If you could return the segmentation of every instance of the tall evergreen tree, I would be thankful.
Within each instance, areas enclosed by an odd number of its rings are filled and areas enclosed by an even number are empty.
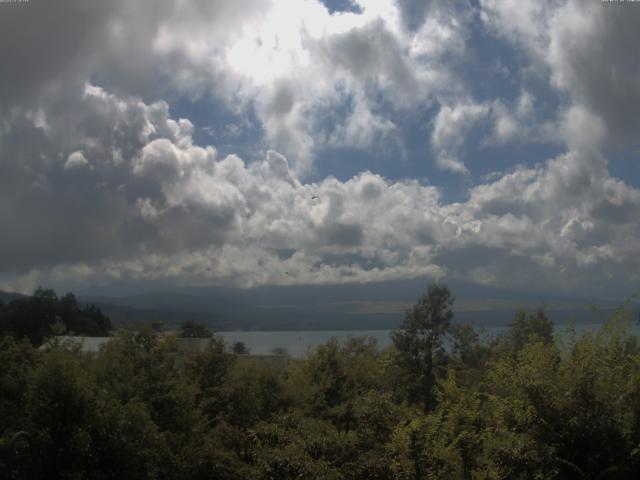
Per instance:
[[[401,329],[392,333],[392,339],[397,351],[396,362],[405,376],[403,383],[406,390],[407,399],[411,402],[422,404],[426,412],[435,405],[434,389],[436,378],[446,362],[446,355],[443,345],[443,341],[450,328],[450,322],[453,317],[452,307],[454,299],[446,285],[431,284],[416,304],[408,310]]]

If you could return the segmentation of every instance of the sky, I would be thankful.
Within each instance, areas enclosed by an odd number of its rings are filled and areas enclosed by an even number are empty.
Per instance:
[[[32,0],[0,6],[0,289],[27,292],[40,285],[72,289],[103,285],[252,287],[270,285],[358,284],[418,278],[562,293],[633,294],[640,288],[640,33],[640,2],[465,0],[450,2],[395,0],[210,0]]]

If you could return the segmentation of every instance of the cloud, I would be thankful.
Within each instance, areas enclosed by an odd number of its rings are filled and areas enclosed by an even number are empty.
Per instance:
[[[639,190],[611,175],[603,152],[608,145],[633,145],[638,127],[638,61],[628,46],[637,36],[634,8],[572,2],[480,2],[480,25],[471,3],[359,1],[353,12],[330,12],[319,2],[207,2],[62,0],[54,6],[38,1],[0,16],[0,62],[11,67],[0,79],[0,154],[2,158],[0,193],[0,281],[21,288],[39,281],[140,279],[189,284],[261,285],[266,284],[364,282],[423,276],[456,275],[485,283],[513,285],[539,278],[546,288],[577,288],[604,278],[621,284],[638,280]],[[346,179],[311,177],[323,147],[347,147],[387,153],[389,143],[404,148],[406,122],[417,122],[423,148],[431,147],[438,168],[465,175],[472,186],[457,203],[445,203],[441,188],[411,179],[391,180],[368,170]],[[470,43],[475,28],[489,29],[498,40],[516,46],[514,69],[520,66],[512,93],[495,98],[478,94],[460,68],[476,54]],[[515,165],[484,180],[472,179],[467,164],[471,145],[502,147],[529,142],[562,143],[566,152],[531,165]],[[183,102],[206,108],[221,104],[241,131],[254,121],[256,136],[233,134],[255,157],[226,154],[215,134],[206,143],[198,137],[198,121],[173,117],[169,106]],[[519,151],[501,152],[519,159]]]
[[[82,151],[76,151],[69,155],[63,167],[68,170],[78,168],[85,167],[90,165],[88,161],[83,154]]]
[[[120,0],[105,2],[93,0],[63,0],[56,2],[33,1],[27,6],[4,5],[0,17],[0,58],[5,66],[0,81],[0,108],[5,112],[10,112],[13,107],[32,105],[53,93],[64,91],[77,85],[78,80],[88,73],[91,52],[99,48],[107,33],[107,27],[122,4]]]
[[[640,71],[640,61],[631,46],[640,42],[640,33],[636,27],[640,18],[640,10],[630,3],[563,1],[548,2],[483,0],[481,16],[487,26],[500,36],[523,48],[533,62],[530,71],[537,70],[537,75],[548,80],[550,85],[569,99],[567,111],[561,116],[565,120],[563,129],[565,141],[571,146],[584,143],[594,143],[591,134],[598,129],[596,138],[600,146],[623,146],[637,144],[636,133],[640,125],[637,114],[640,100],[640,86],[637,81]],[[581,133],[571,124],[577,117],[579,122],[588,121],[590,125]]]
[[[528,142],[550,140],[555,140],[547,129],[547,124],[540,122],[536,115],[535,98],[531,93],[523,89],[520,93],[519,97],[510,105],[506,105],[503,101],[497,100],[491,103],[491,116],[494,124],[492,133],[485,141],[490,144],[503,145],[512,142]]]
[[[617,146],[638,142],[636,136],[640,123],[636,113],[640,107],[640,86],[637,80],[640,73],[640,61],[631,46],[640,42],[640,33],[637,28],[640,17],[640,11],[632,5],[615,6],[596,2],[586,5],[580,2],[570,2],[557,11],[549,24],[552,30],[549,48],[550,62],[552,66],[552,81],[560,88],[571,93],[573,100],[600,118],[605,130],[607,143]]]
[[[437,163],[441,168],[456,173],[467,174],[468,170],[459,158],[465,139],[475,124],[488,115],[490,109],[488,105],[471,103],[464,103],[451,106],[443,105],[437,114],[431,140]]]
[[[600,148],[603,144],[606,136],[606,127],[602,118],[580,104],[575,104],[567,109],[563,114],[561,118],[560,131],[568,146],[573,149],[583,150],[596,149]]]
[[[606,160],[597,153],[569,152],[533,167],[522,167],[471,188],[466,202],[443,204],[439,189],[413,180],[393,181],[367,171],[344,181],[331,177],[310,184],[301,180],[284,155],[270,150],[262,161],[247,163],[233,154],[219,158],[215,147],[194,145],[190,121],[171,119],[165,103],[147,104],[134,97],[120,97],[88,84],[78,100],[85,113],[73,139],[63,134],[67,114],[49,115],[47,132],[31,123],[31,134],[15,145],[14,156],[6,156],[0,217],[6,233],[0,239],[0,269],[12,273],[17,286],[45,279],[83,278],[87,281],[113,281],[117,279],[162,280],[185,284],[218,284],[248,286],[267,284],[360,282],[452,274],[505,284],[524,280],[510,262],[521,263],[528,275],[558,273],[556,284],[578,285],[584,272],[611,271],[620,279],[637,270],[639,223],[640,191],[608,175]],[[37,131],[40,139],[35,148],[68,154],[33,156],[26,148]],[[74,175],[69,175],[68,163],[82,165],[88,151],[93,169],[74,168]]]
[[[625,257],[628,261],[629,248],[625,243],[638,234],[640,224],[629,217],[629,211],[638,211],[640,207],[640,192],[609,176],[606,169],[606,160],[597,154],[583,154],[572,152],[548,161],[545,165],[532,169],[520,169],[491,183],[473,188],[468,205],[477,213],[475,217],[483,222],[477,232],[484,237],[483,244],[535,259],[538,254],[546,256],[547,261],[575,273],[576,269],[601,263],[618,264],[616,268],[627,270],[619,261]],[[600,208],[607,210],[607,220],[601,215]],[[614,223],[613,218],[622,218],[623,222]]]
[[[2,142],[3,174],[0,179],[1,216],[3,224],[11,233],[0,239],[0,270],[7,271],[24,268],[29,264],[47,268],[59,264],[102,257],[106,255],[125,255],[147,237],[154,238],[154,232],[131,211],[131,199],[136,198],[138,189],[150,197],[162,194],[157,182],[136,180],[131,171],[131,159],[137,156],[143,147],[157,138],[166,138],[178,144],[188,136],[190,122],[175,121],[168,117],[167,103],[159,102],[148,105],[135,98],[120,98],[88,84],[78,95],[52,102],[46,111],[47,129],[27,114],[16,114],[11,127],[10,141]]]
[[[352,279],[397,275],[406,270],[392,264],[388,273],[378,257],[378,243],[368,243],[371,229],[390,228],[386,225],[365,225],[364,219],[373,217],[387,183],[383,178],[367,173],[345,184],[330,178],[318,184],[302,184],[283,155],[270,150],[263,161],[249,164],[232,155],[218,159],[215,147],[194,146],[191,135],[194,128],[189,121],[171,119],[165,102],[147,104],[134,97],[119,97],[91,84],[66,107],[83,115],[69,123],[70,112],[54,108],[47,115],[48,129],[44,130],[25,115],[21,126],[28,134],[15,137],[4,161],[1,220],[9,233],[0,239],[0,270],[36,278],[32,272],[70,272],[86,276],[116,278],[126,275],[142,278],[170,277],[183,281],[228,281],[250,286],[265,280],[283,283],[285,270],[277,269],[265,277],[240,268],[244,265],[256,266],[247,259],[234,267],[229,259],[254,254],[262,261],[299,271],[298,279],[318,275],[315,282],[344,281],[342,274]],[[426,264],[410,268],[415,274],[439,271],[437,266]],[[406,262],[417,254],[410,247],[395,259]],[[281,262],[279,251],[294,250],[297,254]],[[433,202],[435,189],[425,188],[424,196]],[[210,270],[194,269],[195,259]],[[420,254],[423,259],[429,258],[429,247]],[[359,195],[371,204],[365,209]],[[172,268],[158,269],[171,261]]]
[[[393,140],[397,141],[397,127],[393,122],[379,114],[376,114],[366,98],[359,95],[353,101],[353,107],[349,115],[339,123],[331,133],[329,138],[326,143],[331,146],[346,146],[360,148],[364,149],[375,144],[381,145],[385,141]]]
[[[442,104],[434,120],[434,126],[431,137],[432,150],[436,158],[436,163],[439,168],[455,173],[468,175],[469,171],[464,161],[466,144],[476,137],[480,137],[479,147],[490,146],[503,146],[510,143],[557,143],[559,134],[551,128],[550,122],[540,120],[536,111],[534,98],[532,94],[523,89],[514,101],[508,102],[499,99],[488,102],[478,103],[468,99],[452,105]],[[576,107],[565,112],[560,130],[563,134],[567,144],[572,148],[581,148],[594,147],[602,136],[599,119],[583,109]],[[491,129],[487,134],[483,130]]]
[[[466,33],[473,16],[466,8],[445,7],[432,2],[420,8],[420,14],[407,23],[411,2],[361,1],[353,12],[330,12],[319,0],[289,3],[252,0],[241,5],[222,1],[177,3],[165,0],[142,0],[138,2],[61,0],[55,7],[35,1],[28,8],[10,9],[0,22],[0,60],[13,66],[0,81],[0,106],[35,112],[59,98],[58,105],[72,100],[89,80],[120,96],[142,98],[148,103],[178,94],[199,102],[214,98],[239,117],[251,115],[258,119],[264,137],[249,139],[263,151],[271,148],[285,154],[298,174],[311,172],[319,149],[340,146],[364,149],[378,148],[396,128],[394,117],[436,100],[438,96],[464,90],[448,62],[464,54]],[[337,123],[326,112],[345,111]],[[401,143],[401,136],[394,136],[393,143]],[[40,46],[47,44],[47,56]]]

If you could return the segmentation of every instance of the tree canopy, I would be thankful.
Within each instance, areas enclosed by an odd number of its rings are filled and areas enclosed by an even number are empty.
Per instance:
[[[6,304],[0,304],[0,333],[13,335],[17,338],[28,338],[34,345],[39,345],[46,336],[64,333],[91,336],[108,336],[111,329],[111,321],[99,308],[93,305],[80,305],[73,293],[68,293],[61,298],[51,289],[38,288],[32,296],[12,300]]]
[[[579,336],[572,332],[555,336],[543,312],[517,312],[505,336],[485,340],[472,327],[452,323],[453,296],[440,284],[429,289],[407,316],[389,348],[381,349],[372,338],[332,339],[282,368],[231,353],[220,337],[213,335],[205,351],[176,356],[176,338],[148,327],[137,330],[119,330],[98,354],[84,354],[71,342],[55,342],[37,350],[26,338],[0,337],[0,469],[6,478],[239,479],[325,479],[354,480],[387,479],[571,479],[600,478],[635,479],[640,466],[640,347],[621,312],[598,331]],[[33,445],[24,445],[18,455],[10,441],[19,430],[27,432]]]
[[[210,338],[214,335],[209,328],[205,325],[191,320],[186,320],[188,321],[183,322],[180,327],[179,336],[183,338]]]
[[[412,402],[420,402],[426,411],[434,405],[434,389],[437,378],[442,376],[446,360],[443,344],[445,337],[449,334],[450,322],[453,317],[452,307],[455,300],[445,285],[432,284],[414,306],[406,312],[406,317],[400,330],[393,332],[392,339],[396,349],[396,361],[403,375],[402,381],[406,387],[408,400]]]

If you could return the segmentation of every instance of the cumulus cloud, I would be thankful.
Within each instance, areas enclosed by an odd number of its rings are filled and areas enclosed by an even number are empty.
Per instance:
[[[481,26],[524,52],[528,69],[508,99],[475,96],[456,68],[469,58],[469,41],[476,12],[472,3],[405,2],[359,0],[354,12],[330,12],[321,2],[209,2],[60,0],[55,6],[32,0],[27,8],[4,9],[0,19],[0,60],[11,67],[0,79],[0,154],[2,162],[0,181],[0,286],[24,289],[36,282],[75,279],[109,281],[118,279],[167,280],[176,283],[248,286],[268,284],[365,282],[424,276],[456,275],[487,284],[516,285],[537,277],[544,285],[570,289],[599,278],[638,281],[640,190],[610,175],[603,146],[633,144],[638,121],[638,61],[626,44],[636,38],[635,11],[597,4],[481,1]],[[368,170],[341,180],[330,176],[310,181],[319,148],[347,147],[384,151],[389,143],[403,143],[402,122],[420,117],[421,149],[431,146],[438,168],[469,176],[469,141],[481,129],[480,146],[535,141],[563,142],[566,152],[477,181],[457,203],[447,203],[440,187],[409,179],[391,180]],[[172,117],[169,103],[177,98],[197,103],[220,102],[232,117],[250,118],[258,124],[258,137],[249,139],[264,153],[250,159],[235,155],[199,141],[193,121]],[[545,81],[558,96],[556,108],[540,107],[536,82]]]
[[[68,157],[64,165],[64,169],[73,169],[82,167],[89,166],[89,162],[88,161],[83,154],[82,151],[75,151]]]
[[[388,110],[407,111],[426,101],[432,101],[439,93],[461,87],[442,57],[462,54],[468,18],[434,4],[424,8],[425,18],[417,30],[410,30],[403,20],[403,11],[394,1],[359,1],[359,12],[330,12],[320,1],[278,2],[254,0],[240,4],[219,1],[177,3],[168,1],[110,2],[64,0],[54,8],[34,1],[29,9],[12,10],[0,35],[5,41],[0,57],[16,66],[0,83],[6,101],[17,98],[20,105],[36,91],[38,97],[67,94],[91,77],[114,93],[151,99],[173,91],[194,99],[215,98],[239,115],[251,109],[260,122],[264,134],[263,145],[285,153],[298,173],[311,170],[318,147],[338,144],[360,148],[373,147],[395,127]],[[338,124],[326,120],[326,110],[342,109],[347,111]],[[10,49],[14,43],[23,45],[20,53],[30,61],[18,62]],[[38,46],[48,44],[46,59]],[[317,135],[317,131],[329,130],[326,135]],[[29,29],[16,26],[30,24]]]
[[[0,261],[2,272],[14,271],[17,284],[31,279],[79,277],[101,281],[129,278],[192,284],[210,283],[243,286],[269,284],[366,282],[423,276],[439,278],[446,274],[469,270],[471,277],[487,282],[511,282],[514,274],[506,260],[524,263],[529,273],[553,268],[569,275],[604,266],[625,273],[637,266],[628,258],[640,258],[634,239],[640,234],[640,223],[634,214],[640,207],[640,191],[608,175],[606,159],[595,153],[570,152],[531,168],[522,168],[471,189],[465,203],[443,204],[439,189],[413,180],[391,181],[367,171],[345,181],[329,177],[315,183],[303,183],[284,155],[270,150],[262,161],[248,163],[233,154],[220,159],[214,146],[196,146],[191,138],[192,126],[189,121],[172,119],[164,103],[147,105],[139,99],[119,97],[88,84],[80,100],[90,114],[74,143],[57,132],[55,117],[51,116],[48,135],[39,128],[43,150],[66,147],[72,152],[60,161],[55,157],[16,157],[6,162],[2,205],[21,205],[19,210],[2,209],[2,222],[7,232],[0,240]],[[66,173],[69,163],[83,165],[81,148],[92,148],[92,170],[81,168],[82,182]],[[109,124],[112,132],[126,126],[127,135],[122,138],[91,126]]]
[[[522,90],[518,98],[511,105],[507,105],[499,99],[491,103],[491,118],[493,122],[493,130],[491,136],[485,140],[488,143],[502,145],[516,141],[518,142],[551,140],[552,136],[547,130],[547,124],[539,122],[536,116],[535,99],[533,95],[526,90]]]
[[[465,147],[475,132],[489,129],[489,133],[476,134],[480,139],[479,146],[503,146],[510,143],[557,143],[559,139],[558,130],[562,133],[566,143],[572,148],[596,147],[602,136],[599,119],[583,109],[576,107],[565,112],[559,129],[557,122],[541,121],[536,111],[535,100],[532,94],[523,89],[515,100],[508,102],[500,99],[479,103],[468,99],[452,105],[442,104],[434,120],[434,126],[431,137],[431,146],[439,168],[459,174],[470,174],[464,159],[466,155]]]
[[[388,141],[397,133],[397,127],[388,119],[372,111],[373,109],[366,99],[359,96],[354,101],[354,105],[350,113],[331,133],[329,138],[327,144],[333,146],[349,146],[359,148],[364,148],[376,144],[377,142]]]
[[[551,85],[569,98],[570,104],[566,113],[562,115],[564,138],[573,147],[576,143],[591,142],[590,137],[595,128],[601,146],[623,146],[635,143],[640,120],[636,114],[640,100],[640,86],[637,81],[640,71],[640,62],[632,46],[640,41],[640,33],[636,27],[640,18],[640,10],[632,4],[617,4],[605,2],[557,1],[551,2],[482,0],[482,14],[485,24],[497,34],[525,50],[533,61],[533,68],[543,78],[547,78]],[[577,117],[579,122],[588,121],[590,125],[580,134],[571,123]]]
[[[489,113],[490,109],[488,105],[471,103],[463,103],[452,106],[443,105],[436,117],[431,140],[432,146],[435,152],[437,164],[442,168],[457,173],[468,173],[468,170],[459,156],[466,137],[474,125]]]

